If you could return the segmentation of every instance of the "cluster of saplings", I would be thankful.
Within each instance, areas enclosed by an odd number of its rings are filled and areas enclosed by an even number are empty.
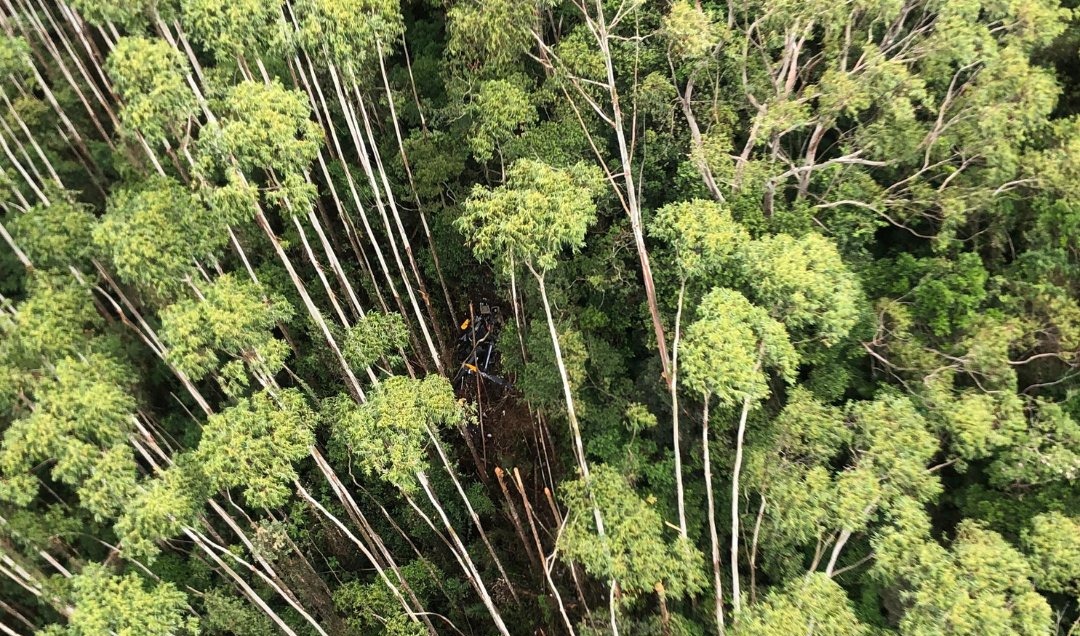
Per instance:
[[[0,0],[0,633],[9,636],[489,636],[1080,636],[1080,32],[1069,0]],[[495,356],[480,374],[465,371],[458,340],[481,297],[502,308]]]

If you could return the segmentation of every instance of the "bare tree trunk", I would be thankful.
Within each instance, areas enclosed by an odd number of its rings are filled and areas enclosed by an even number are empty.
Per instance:
[[[562,351],[554,321],[543,275],[535,270],[530,263],[526,264],[538,282],[540,291],[561,381],[576,452],[578,462],[589,498],[598,534],[602,542],[606,537],[602,515],[594,496],[582,438],[574,404],[571,387],[563,358]],[[613,631],[616,635],[618,631],[614,602],[617,583],[614,579],[610,582],[611,622]]]
[[[680,536],[687,538],[687,526],[685,508],[685,501],[680,444],[679,413],[677,376],[678,370],[678,353],[680,337],[680,329],[685,290],[685,279],[681,283],[679,292],[672,352],[670,391],[672,406],[673,432],[673,449],[675,461],[675,472]]]
[[[460,497],[464,503],[470,517],[498,570],[505,581],[515,601],[520,602],[511,580],[505,570],[501,561],[498,557],[479,519],[458,479],[453,467],[449,462],[442,448],[442,444],[430,427],[426,427],[429,436],[432,440],[435,448]]]
[[[595,26],[597,39],[604,59],[608,91],[610,96],[615,133],[619,151],[633,236],[638,254],[648,305],[663,369],[665,382],[671,383],[666,337],[659,310],[649,256],[645,243],[642,216],[633,174],[632,152],[627,142],[625,132],[619,94],[616,85],[613,62],[609,46],[609,37],[601,0],[596,0],[597,15]]]
[[[743,458],[743,449],[746,423],[751,403],[749,396],[744,398],[737,431],[735,460],[732,471],[731,502],[731,547],[730,552],[732,579],[733,615],[737,616],[741,609],[738,563],[739,557],[739,521],[740,476]]]
[[[250,586],[247,582],[216,554],[214,550],[205,542],[204,537],[189,527],[182,531],[221,569],[233,579],[246,597],[274,622],[282,632],[288,636],[297,636],[290,626],[275,612],[269,606]]]
[[[725,632],[725,622],[723,610],[723,589],[719,547],[712,482],[709,431],[709,402],[712,396],[706,395],[704,400],[702,432],[703,456],[707,503],[707,513],[710,535],[711,555],[714,583],[714,611],[718,632],[722,636]]]
[[[567,613],[559,590],[551,576],[551,570],[554,564],[554,552],[549,565],[546,561],[541,565],[548,585],[556,601],[562,618],[570,636],[575,636],[573,624]],[[522,499],[538,554],[543,555],[543,549],[534,519],[534,514],[518,469],[514,468],[515,485]]]
[[[466,568],[466,572],[475,582],[475,586],[489,612],[501,636],[511,636],[501,616],[485,586],[481,577],[465,547],[441,505],[431,489],[426,475],[422,472],[418,472],[416,476],[422,488],[442,521]]]

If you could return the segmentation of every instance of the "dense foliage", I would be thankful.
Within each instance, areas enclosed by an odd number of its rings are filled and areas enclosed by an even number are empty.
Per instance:
[[[1072,0],[803,0],[68,0],[4,0],[0,23],[0,633],[17,635],[402,636],[425,635],[1080,636],[1080,30]]]

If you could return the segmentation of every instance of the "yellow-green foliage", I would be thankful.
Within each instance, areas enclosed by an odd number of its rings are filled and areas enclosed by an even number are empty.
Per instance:
[[[756,402],[770,395],[765,370],[774,368],[787,382],[793,380],[798,358],[783,326],[771,318],[765,310],[752,305],[740,293],[727,289],[718,288],[707,294],[698,309],[698,319],[687,328],[680,359],[683,370],[681,378],[685,385],[700,395],[713,397],[727,405],[739,405],[744,399]]]
[[[158,636],[192,636],[199,633],[199,621],[188,612],[186,595],[170,583],[147,584],[143,578],[135,574],[115,575],[102,565],[90,564],[64,584],[65,594],[74,608],[65,627],[52,626],[40,633],[49,636],[95,636],[103,634]]]
[[[508,171],[506,185],[491,189],[476,186],[465,206],[465,212],[456,222],[457,227],[469,237],[478,258],[508,266],[510,259],[519,264],[528,263],[541,271],[555,267],[558,256],[566,249],[573,251],[583,247],[586,232],[597,214],[593,200],[603,186],[599,170],[582,162],[564,170],[531,160],[519,160]]]
[[[396,375],[380,382],[364,404],[358,405],[345,397],[339,397],[324,407],[323,417],[332,427],[335,442],[347,451],[351,460],[366,474],[384,479],[408,493],[418,488],[416,474],[426,470],[428,458],[426,450],[430,430],[436,434],[440,429],[457,424],[464,418],[463,406],[456,400],[451,386],[445,378],[429,374],[422,381]]]
[[[679,538],[672,540],[665,537],[665,527],[660,515],[649,503],[640,497],[622,475],[614,468],[602,464],[594,466],[589,479],[580,479],[563,484],[562,495],[567,507],[568,522],[559,541],[559,548],[565,559],[582,564],[588,572],[599,578],[618,580],[628,603],[641,595],[651,594],[661,584],[668,598],[677,599],[698,594],[705,586],[704,556],[689,541]],[[604,521],[604,538],[598,535],[592,512],[593,505],[598,507]]]
[[[176,138],[183,132],[197,108],[196,99],[184,76],[188,71],[186,61],[181,53],[163,40],[129,36],[120,39],[107,60],[109,73],[124,104],[119,115],[128,130],[142,134],[150,143],[160,143],[171,137]]]
[[[298,476],[294,463],[308,454],[309,448],[314,442],[315,414],[299,391],[288,389],[274,392],[264,390],[209,418],[193,458],[213,491],[241,487],[246,502],[257,508],[273,508],[283,504],[293,488],[292,483]]]

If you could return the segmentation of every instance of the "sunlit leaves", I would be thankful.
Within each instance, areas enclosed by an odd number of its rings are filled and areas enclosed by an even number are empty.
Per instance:
[[[460,0],[451,7],[447,14],[447,27],[449,34],[447,49],[454,63],[474,72],[488,67],[492,72],[510,67],[516,60],[533,46],[533,31],[538,21],[537,11],[547,0]]]
[[[1022,542],[1025,549],[1030,555],[1033,577],[1038,588],[1057,593],[1076,593],[1080,579],[1080,520],[1055,512],[1037,515],[1032,519],[1030,528],[1023,533]]]
[[[1059,405],[1040,400],[1029,416],[1027,430],[1017,434],[1014,444],[1000,453],[989,467],[991,483],[1001,486],[1013,484],[1042,485],[1058,481],[1072,482],[1080,473],[1080,425]]]
[[[220,126],[207,132],[211,151],[235,159],[240,169],[246,172],[272,169],[282,175],[303,174],[314,159],[322,142],[322,131],[316,123],[310,120],[310,106],[306,97],[298,91],[287,89],[277,80],[268,85],[254,81],[245,81],[231,87],[222,104]]]
[[[206,287],[202,298],[179,301],[163,310],[161,335],[169,347],[168,358],[175,366],[197,381],[218,370],[230,360],[240,361],[255,377],[265,380],[281,369],[290,351],[288,345],[274,336],[273,330],[279,322],[286,321],[292,316],[292,307],[280,296],[267,296],[264,291],[253,283],[225,275]],[[246,378],[237,378],[242,386],[231,387],[238,389],[248,384]]]
[[[99,26],[104,26],[111,22],[128,27],[136,27],[144,25],[149,16],[159,5],[159,0],[73,0],[72,5],[89,23]],[[162,0],[160,4],[168,8],[169,0]]]
[[[536,107],[531,103],[529,94],[515,83],[505,80],[491,80],[481,84],[478,92],[471,103],[469,110],[473,118],[473,124],[470,130],[469,143],[475,157],[481,161],[490,160],[497,149],[512,138],[519,129],[534,122],[537,118]]]
[[[701,9],[700,4],[696,7],[687,0],[680,0],[672,3],[670,8],[662,23],[662,32],[668,43],[669,49],[676,59],[694,60],[706,56],[716,44],[717,39],[715,29],[706,13]]]
[[[415,474],[427,468],[428,427],[434,431],[460,422],[464,416],[463,407],[457,402],[450,383],[440,376],[430,375],[419,381],[401,376],[393,376],[383,381],[369,394],[367,404],[357,405],[343,396],[324,407],[323,418],[332,426],[335,442],[347,450],[353,462],[367,474],[384,479],[408,493],[418,488]]]
[[[958,526],[955,537],[948,551],[913,527],[909,533],[895,532],[888,534],[878,548],[878,553],[885,553],[883,563],[888,563],[887,574],[893,580],[902,581],[901,598],[906,602],[906,609],[900,623],[901,634],[915,636],[955,635],[960,636],[1034,636],[1049,633],[1052,625],[1051,610],[1045,599],[1036,593],[1031,582],[1032,569],[1019,553],[1000,536],[966,520]]]
[[[858,317],[861,294],[856,277],[843,263],[834,243],[820,235],[811,233],[799,238],[781,234],[754,241],[747,245],[740,262],[745,271],[746,283],[752,291],[751,298],[761,306],[770,308],[770,314],[785,324],[796,338],[818,340],[826,345],[835,344],[850,331]]]
[[[92,291],[79,284],[71,277],[43,272],[39,272],[29,279],[28,296],[18,307],[15,316],[0,312],[0,350],[7,362],[24,369],[41,369],[43,360],[57,361],[63,357],[86,349],[89,334],[105,322],[94,306]]]
[[[366,65],[374,63],[380,57],[379,52],[384,56],[390,53],[395,41],[400,37],[404,29],[398,0],[298,0],[292,4],[300,22],[299,39],[311,52],[326,50],[335,64],[352,72],[360,72]]]
[[[161,551],[157,543],[179,534],[185,526],[194,522],[196,514],[201,507],[200,492],[193,480],[194,471],[189,456],[181,456],[176,466],[163,471],[143,483],[137,495],[130,499],[114,528],[124,550],[137,558],[151,560]]]
[[[74,608],[65,626],[53,625],[40,633],[52,636],[97,636],[101,634],[160,636],[194,635],[198,633],[198,620],[188,613],[186,596],[170,583],[146,584],[143,578],[135,574],[115,575],[103,566],[91,563],[65,583],[65,592]]]
[[[37,485],[17,476],[28,472],[39,463],[53,460],[50,473],[55,480],[76,486],[93,473],[114,472],[125,458],[107,452],[111,446],[123,442],[131,425],[134,401],[120,383],[130,381],[126,371],[105,356],[92,355],[85,358],[65,358],[56,363],[54,377],[42,380],[34,388],[35,408],[31,413],[13,422],[4,433],[0,453],[0,472],[32,490]],[[108,496],[101,492],[97,493],[100,502],[93,508],[97,515],[120,503],[128,492],[122,486],[120,491]],[[31,490],[23,490],[21,494],[13,492],[4,494],[24,503]],[[133,469],[129,456],[122,472]]]
[[[253,507],[275,507],[283,504],[291,491],[292,482],[298,477],[294,463],[308,454],[309,448],[314,442],[313,430],[316,418],[302,394],[293,389],[272,392],[262,391],[209,418],[194,457],[211,488],[216,490],[241,488],[246,501]]]
[[[840,530],[878,532],[880,518],[912,506],[917,510],[941,491],[941,484],[926,468],[938,450],[938,441],[910,400],[884,395],[873,401],[853,401],[843,408],[824,405],[803,388],[794,389],[784,410],[759,430],[750,430],[745,484],[766,500],[761,529],[762,556],[769,573],[794,575],[803,561],[802,550],[812,547],[821,535]]]
[[[120,39],[108,58],[109,74],[124,104],[119,114],[126,128],[141,133],[150,143],[161,143],[170,137],[179,138],[197,108],[195,96],[185,79],[186,61],[179,52],[163,40],[137,37],[125,37]]]
[[[738,405],[744,400],[758,401],[768,396],[769,390],[765,369],[774,368],[787,382],[793,379],[798,359],[782,325],[770,317],[765,310],[752,305],[740,293],[727,289],[716,289],[706,295],[698,309],[698,319],[687,328],[681,358],[683,370],[681,377],[685,385],[701,395],[711,395],[727,405]]]
[[[704,277],[720,273],[724,268],[734,264],[740,249],[749,241],[749,236],[745,229],[735,222],[725,206],[714,201],[696,199],[690,201],[670,204],[658,210],[650,228],[651,235],[670,244],[675,251],[675,262],[684,277]]]
[[[38,205],[13,218],[7,226],[16,243],[37,268],[65,269],[69,266],[84,267],[91,255],[92,233],[95,223],[95,218],[90,210],[83,206],[58,197],[49,205]]]
[[[752,605],[735,625],[733,633],[739,636],[786,636],[790,634],[807,632],[823,636],[862,636],[870,633],[867,627],[860,623],[843,588],[830,578],[822,574],[812,574],[806,577],[795,578],[782,588],[771,591],[760,603]]]
[[[920,501],[926,501],[940,492],[941,486],[936,476],[926,470],[930,461],[938,450],[940,442],[930,431],[926,421],[908,398],[885,395],[871,402],[856,402],[851,405],[850,412],[854,420],[854,444],[861,449],[858,465],[880,482],[885,502],[900,497],[913,497]]]
[[[180,7],[183,23],[194,39],[211,51],[219,61],[228,62],[238,56],[256,56],[265,51],[275,52],[283,49],[288,36],[281,12],[281,4],[273,0],[181,0]]]
[[[30,56],[30,49],[26,40],[21,38],[9,35],[0,36],[0,72],[4,76],[13,75],[17,77],[28,75],[32,66]]]
[[[348,329],[343,346],[343,353],[349,362],[359,368],[367,367],[379,360],[382,356],[393,353],[398,349],[407,345],[409,337],[407,327],[400,315],[395,313],[385,314],[378,312],[369,312]]]
[[[213,256],[229,240],[222,219],[203,206],[192,193],[175,181],[165,178],[151,178],[137,187],[118,191],[110,197],[108,211],[92,234],[95,244],[106,253],[120,279],[147,293],[153,300],[164,301],[176,298],[186,286],[185,280],[199,277],[197,263]]]
[[[563,484],[563,497],[568,509],[568,522],[558,544],[565,558],[582,564],[587,571],[600,578],[617,580],[629,599],[653,592],[660,583],[668,597],[676,599],[696,594],[704,588],[704,556],[684,538],[669,542],[664,536],[664,525],[660,515],[651,505],[641,498],[618,471],[606,465],[596,465],[588,481],[581,479]],[[600,510],[604,521],[605,533],[602,539],[597,533],[591,511],[593,501]]]
[[[1011,445],[1021,439],[1027,427],[1022,398],[1013,393],[993,394],[969,391],[952,398],[944,397],[938,413],[948,434],[951,448],[961,457],[968,460],[986,457],[999,448]]]
[[[553,268],[564,249],[576,250],[583,247],[586,231],[595,218],[596,210],[593,200],[601,190],[602,182],[598,168],[581,163],[564,170],[531,160],[519,160],[508,171],[506,185],[491,189],[476,187],[466,204],[464,213],[455,224],[470,237],[474,252],[482,260],[493,261],[505,266],[511,258],[518,263],[530,263],[541,271]]]

